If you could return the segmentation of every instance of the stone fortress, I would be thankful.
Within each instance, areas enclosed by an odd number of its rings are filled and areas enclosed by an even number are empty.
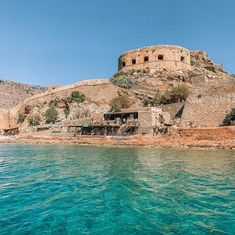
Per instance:
[[[163,68],[169,70],[191,70],[190,55],[190,51],[184,48],[179,46],[161,45],[156,46],[150,46],[139,49],[131,50],[123,54],[119,57],[118,66],[118,70],[125,72],[132,70],[139,70],[157,68]]]
[[[166,86],[168,82],[172,87],[181,84],[185,84],[192,88],[191,93],[184,103],[166,105],[162,105],[157,108],[163,112],[170,114],[171,119],[168,123],[173,123],[174,119],[178,118],[178,113],[180,113],[180,121],[177,125],[181,127],[203,127],[220,126],[227,112],[235,107],[235,80],[222,68],[211,61],[205,52],[201,51],[190,51],[180,46],[160,45],[156,45],[128,51],[120,56],[118,60],[118,73],[121,72],[121,79],[134,81],[134,86],[130,88],[126,88],[114,83],[111,79],[98,79],[79,82],[65,86],[53,85],[46,91],[23,100],[16,106],[10,109],[0,109],[0,129],[16,127],[18,114],[27,107],[30,107],[31,113],[27,114],[28,116],[38,112],[42,117],[51,101],[56,100],[58,109],[60,113],[60,120],[67,122],[74,119],[66,119],[63,110],[67,107],[63,101],[74,91],[79,91],[83,93],[87,99],[83,108],[91,113],[92,119],[105,113],[110,109],[110,103],[114,98],[124,94],[130,98],[131,108],[137,110],[135,114],[140,112],[143,107],[143,99],[153,97],[161,86]],[[76,108],[71,106],[71,113],[77,112]],[[164,90],[169,88],[160,88]]]

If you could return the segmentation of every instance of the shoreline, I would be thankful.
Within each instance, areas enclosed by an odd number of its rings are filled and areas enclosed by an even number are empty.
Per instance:
[[[14,136],[10,137],[6,136],[0,136],[0,144],[53,144],[78,145],[87,146],[91,146],[124,147],[137,147],[160,148],[172,148],[195,149],[220,149],[235,150],[235,136],[226,136],[214,138],[211,135],[210,138],[206,137],[200,137],[196,135],[187,136],[172,135],[168,136],[164,136],[156,135],[157,136],[149,135],[115,136],[80,136],[74,137],[70,136],[42,135],[25,134],[25,135]]]

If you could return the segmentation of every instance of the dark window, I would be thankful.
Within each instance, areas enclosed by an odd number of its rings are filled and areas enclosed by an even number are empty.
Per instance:
[[[181,62],[184,62],[185,61],[185,57],[181,56]]]
[[[125,67],[126,66],[126,62],[122,62],[122,67]]]
[[[159,54],[161,55],[158,55],[158,60],[163,60],[164,56],[163,58],[163,55]]]
[[[147,56],[144,57],[144,62],[148,62],[149,61],[149,57]]]
[[[132,64],[136,64],[136,59],[132,59]]]

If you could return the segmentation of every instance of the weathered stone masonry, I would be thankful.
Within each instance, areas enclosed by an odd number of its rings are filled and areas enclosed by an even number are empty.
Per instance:
[[[133,69],[138,70],[157,68],[162,68],[170,70],[187,70],[191,69],[190,58],[190,51],[182,47],[176,46],[161,45],[159,46],[151,46],[129,51],[125,53],[119,57],[118,66],[118,70],[124,72],[129,71]]]

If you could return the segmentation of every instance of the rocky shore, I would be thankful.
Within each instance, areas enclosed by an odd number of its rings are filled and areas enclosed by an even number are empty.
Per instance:
[[[13,137],[6,137],[2,136],[0,139],[0,143],[8,143],[43,144],[68,144],[89,145],[112,146],[137,146],[156,147],[179,148],[193,148],[216,149],[231,149],[235,150],[235,127],[227,129],[220,129],[216,128],[210,129],[198,129],[196,130],[190,129],[179,131],[170,135],[156,135],[154,136],[149,134],[147,135],[119,136],[76,136],[78,137],[68,136],[44,135],[25,134]]]

